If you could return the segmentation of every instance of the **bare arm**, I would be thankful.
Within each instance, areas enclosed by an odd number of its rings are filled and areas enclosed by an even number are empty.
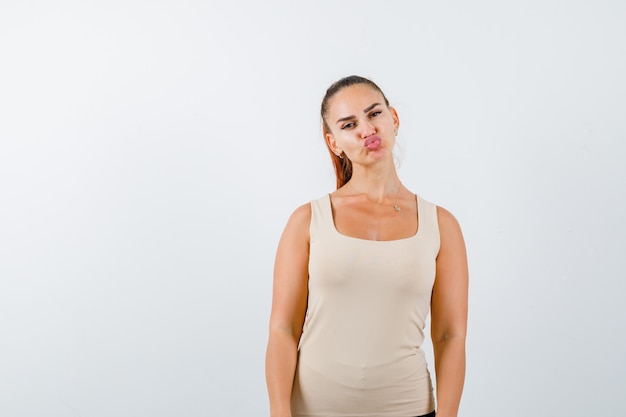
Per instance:
[[[435,361],[437,405],[437,417],[457,417],[465,376],[465,346],[467,323],[468,287],[468,271],[466,251],[464,241],[460,227],[456,219],[445,209],[438,207],[439,226],[441,238],[441,246],[437,259],[436,274],[431,303],[431,335],[433,343]]]
[[[279,243],[275,261],[272,308],[270,320],[269,338],[266,355],[266,379],[270,404],[270,416],[275,417],[291,417],[291,394],[297,358],[297,349],[302,330],[307,305],[308,289],[309,227],[311,215],[310,205],[308,204],[299,208],[293,213],[286,226]]]

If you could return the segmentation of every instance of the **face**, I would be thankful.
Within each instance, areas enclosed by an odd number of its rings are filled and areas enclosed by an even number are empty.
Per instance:
[[[342,89],[331,99],[327,114],[325,119],[330,131],[325,131],[325,137],[332,151],[336,154],[344,153],[354,163],[368,164],[391,156],[399,121],[396,111],[392,107],[388,108],[382,94],[366,84],[357,84]]]

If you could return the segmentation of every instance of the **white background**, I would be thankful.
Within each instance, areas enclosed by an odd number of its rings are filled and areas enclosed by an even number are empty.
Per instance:
[[[283,227],[292,209],[333,189],[335,177],[320,133],[319,104],[325,90],[336,78],[355,73],[372,78],[381,86],[401,116],[398,152],[401,178],[413,191],[453,212],[462,224],[470,258],[471,280],[467,378],[460,416],[573,416],[626,414],[623,395],[626,378],[624,319],[626,176],[626,3],[619,1],[368,1],[1,1],[0,6],[0,416],[267,416],[264,368],[274,251]]]

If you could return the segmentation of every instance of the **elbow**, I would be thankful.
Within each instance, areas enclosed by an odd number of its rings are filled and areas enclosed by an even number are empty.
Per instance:
[[[285,325],[281,325],[275,324],[277,325],[270,325],[270,329],[269,333],[270,335],[270,339],[275,338],[283,339],[285,338],[293,340],[296,343],[298,343],[302,332],[301,330],[294,326],[295,327]]]
[[[462,343],[464,346],[466,337],[465,332],[443,332],[439,334],[433,334],[432,339],[433,345],[446,345],[452,342],[457,343]]]

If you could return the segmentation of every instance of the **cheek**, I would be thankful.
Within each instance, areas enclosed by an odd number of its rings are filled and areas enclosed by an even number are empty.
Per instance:
[[[338,139],[337,143],[345,150],[346,149],[351,150],[358,149],[359,147],[359,141],[352,135],[343,135]]]

